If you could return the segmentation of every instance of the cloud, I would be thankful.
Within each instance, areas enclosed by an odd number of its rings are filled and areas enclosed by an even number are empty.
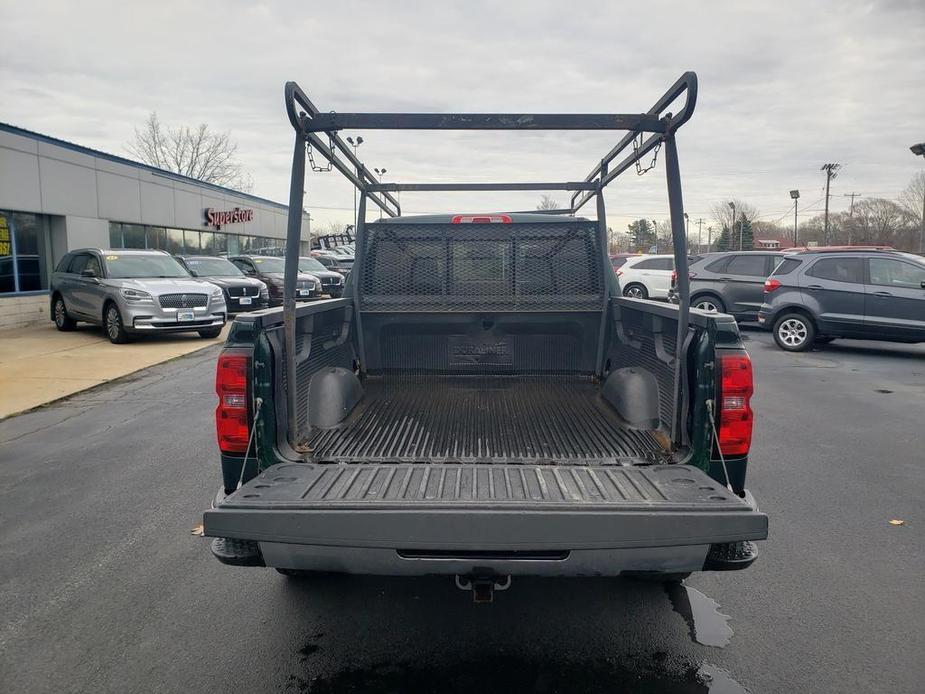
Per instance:
[[[168,124],[207,122],[237,138],[241,160],[254,177],[257,194],[285,201],[293,136],[282,108],[284,81],[295,78],[323,111],[451,111],[628,112],[645,110],[687,68],[699,72],[700,94],[697,113],[678,135],[686,206],[692,217],[708,217],[711,203],[730,195],[753,202],[768,219],[787,214],[790,188],[800,188],[807,203],[815,199],[823,181],[820,164],[837,160],[845,166],[834,190],[895,197],[921,165],[907,149],[922,138],[921,90],[925,59],[921,46],[925,8],[920,2],[764,3],[692,3],[430,2],[253,3],[212,1],[193,3],[42,2],[6,4],[0,12],[5,38],[0,48],[0,78],[5,94],[0,120],[122,155],[135,127],[154,109]],[[368,165],[388,168],[387,179],[404,181],[581,179],[612,145],[615,135],[576,133],[400,133],[368,132],[359,153]],[[606,195],[613,225],[619,229],[635,216],[663,218],[667,213],[662,165],[644,177],[625,176]],[[468,210],[534,207],[539,195],[403,195],[406,211]],[[307,204],[319,222],[351,219],[353,199],[350,187],[334,173],[309,175]],[[835,210],[848,203],[839,196]]]

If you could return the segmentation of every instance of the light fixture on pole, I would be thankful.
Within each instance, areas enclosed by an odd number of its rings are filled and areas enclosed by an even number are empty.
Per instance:
[[[353,137],[347,137],[346,139],[353,149],[355,158],[357,158],[357,149],[365,140],[359,135],[355,140]],[[354,226],[354,234],[358,225],[357,214],[357,190],[356,186],[353,186],[353,194],[354,212],[353,216]],[[358,176],[361,174],[358,167],[356,171]]]
[[[652,221],[653,227],[653,231],[655,239],[655,253],[658,254],[659,252],[659,244],[658,229],[657,220],[653,219]]]
[[[690,222],[689,215],[685,212],[683,215],[686,224],[685,233],[685,241],[689,240],[690,232],[689,228]]]
[[[735,231],[735,227],[736,211],[734,202],[730,201],[728,205],[732,210],[732,220],[730,228],[730,240],[732,239]],[[740,244],[740,251],[741,249],[741,242]]]
[[[920,236],[919,253],[925,255],[925,194],[923,194],[923,211],[920,230]],[[910,149],[914,155],[925,157],[925,142],[912,145]]]
[[[383,168],[382,169],[374,168],[374,172],[375,172],[379,179],[380,185],[382,182],[382,177],[387,173],[387,169]],[[379,219],[382,220],[382,210],[380,207],[380,212]]]
[[[794,218],[793,239],[793,243],[795,247],[798,245],[797,219],[798,207],[798,200],[800,196],[799,190],[790,190],[790,196],[794,202]]]

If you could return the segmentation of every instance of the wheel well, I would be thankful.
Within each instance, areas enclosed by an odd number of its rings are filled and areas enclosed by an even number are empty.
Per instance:
[[[54,306],[58,298],[63,298],[59,290],[54,290],[50,297],[50,304],[49,306],[50,316],[53,321],[55,320]]]
[[[774,324],[776,325],[780,318],[788,314],[797,314],[801,315],[811,323],[814,329],[818,330],[818,325],[815,318],[810,311],[801,306],[789,306],[779,310],[776,314]]]
[[[107,310],[110,305],[114,305],[117,303],[112,299],[110,298],[105,300],[102,307],[101,320],[101,325],[105,325],[106,315]],[[118,311],[118,305],[117,308]]]
[[[637,286],[641,287],[645,289],[646,288],[644,283],[639,281],[630,281],[621,288],[626,289],[632,286]]]
[[[725,308],[725,303],[723,299],[716,292],[706,290],[695,293],[691,296],[691,305],[698,300],[708,297],[714,300],[719,302]]]

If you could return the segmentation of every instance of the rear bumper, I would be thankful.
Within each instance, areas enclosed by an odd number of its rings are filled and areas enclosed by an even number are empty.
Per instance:
[[[274,466],[231,495],[217,498],[213,509],[204,514],[205,535],[257,542],[267,567],[391,575],[463,574],[485,569],[502,574],[531,575],[617,575],[625,571],[685,572],[703,569],[711,545],[767,538],[767,517],[750,501],[734,496],[697,468],[685,467],[597,469],[587,478],[587,468],[561,467],[430,465],[427,477],[418,474],[417,466],[287,464]],[[451,469],[461,480],[469,468],[474,476],[460,485],[445,473]],[[484,472],[485,483],[480,490],[473,480]],[[504,468],[517,469],[517,476],[504,474]]]

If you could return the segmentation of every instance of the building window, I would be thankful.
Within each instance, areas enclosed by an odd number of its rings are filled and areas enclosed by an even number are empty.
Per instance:
[[[176,229],[116,222],[110,222],[109,241],[111,249],[132,248],[162,250],[172,254],[207,255],[234,255],[247,252],[268,255],[284,255],[286,239],[248,235],[230,234],[218,231],[203,231]],[[310,246],[309,242],[301,242],[303,254],[307,254]]]
[[[34,214],[0,211],[0,293],[40,291],[48,288],[47,272],[48,246],[46,217]]]

